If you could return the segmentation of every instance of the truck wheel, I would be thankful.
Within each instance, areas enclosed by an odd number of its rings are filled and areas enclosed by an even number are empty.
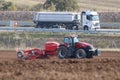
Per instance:
[[[76,58],[81,59],[86,57],[86,53],[84,49],[78,49],[76,52]]]
[[[78,30],[78,26],[73,26],[73,30]]]
[[[23,59],[24,55],[24,52],[23,51],[19,51],[18,53],[17,51],[17,56],[19,59]]]
[[[36,28],[41,28],[41,26],[42,25],[38,24],[37,23]]]
[[[78,30],[78,26],[76,26],[76,30]]]
[[[60,46],[58,50],[58,57],[62,59],[65,58],[69,57],[66,55],[68,55],[68,51],[67,47],[63,46]]]
[[[89,26],[84,26],[84,30],[89,30],[88,27]]]
[[[38,28],[40,26],[36,25],[35,28]]]

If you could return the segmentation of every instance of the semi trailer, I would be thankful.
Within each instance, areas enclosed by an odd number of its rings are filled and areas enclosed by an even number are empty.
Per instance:
[[[93,11],[84,11],[82,12],[78,12],[80,13],[74,12],[36,12],[34,15],[34,16],[33,20],[36,25],[37,28],[54,28],[52,27],[57,26],[59,27],[57,28],[62,27],[66,29],[75,30],[83,29],[86,30],[99,29],[100,27],[99,14],[97,12]]]

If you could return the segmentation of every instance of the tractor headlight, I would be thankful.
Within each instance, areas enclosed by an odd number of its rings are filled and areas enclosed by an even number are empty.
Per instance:
[[[93,49],[89,49],[89,51],[95,51],[94,47]]]

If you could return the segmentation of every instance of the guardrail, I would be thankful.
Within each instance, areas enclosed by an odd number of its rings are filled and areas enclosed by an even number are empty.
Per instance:
[[[100,23],[101,28],[103,27],[110,28],[114,28],[112,29],[116,28],[120,29],[120,23]]]
[[[3,31],[20,31],[33,32],[59,32],[57,33],[61,32],[59,33],[63,32],[66,33],[75,32],[79,32],[92,33],[120,33],[120,29],[105,29],[91,30],[87,31],[81,30],[69,30],[55,29],[44,29],[40,28],[28,27],[16,27],[18,28],[10,27],[0,27],[0,30]]]
[[[100,23],[101,27],[102,29],[102,27],[113,28],[119,28],[120,30],[120,23]],[[27,27],[28,26],[35,26],[34,22],[30,21],[17,21],[18,26],[22,26],[20,27],[25,26]],[[4,25],[5,26],[9,26],[10,25],[10,21],[0,21],[0,26]]]
[[[17,21],[17,25],[20,26],[35,26],[34,22],[30,21]],[[0,26],[10,26],[10,21],[0,21]]]

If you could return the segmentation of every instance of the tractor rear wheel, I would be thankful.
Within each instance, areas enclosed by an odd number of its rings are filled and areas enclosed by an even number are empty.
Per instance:
[[[67,47],[63,46],[60,46],[58,50],[58,57],[62,59],[64,58],[68,58],[68,51]]]
[[[86,57],[86,53],[84,49],[78,49],[76,52],[76,58],[81,59]]]

